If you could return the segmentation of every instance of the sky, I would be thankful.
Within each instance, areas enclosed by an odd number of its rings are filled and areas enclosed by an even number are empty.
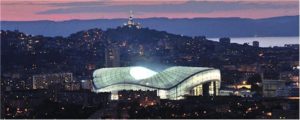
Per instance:
[[[170,18],[188,18],[207,17],[211,18],[220,17],[232,17],[251,18],[255,19],[272,17],[283,16],[299,15],[299,5],[298,0],[222,0],[224,1],[216,0],[1,0],[1,21],[28,21],[43,20],[62,21],[74,19],[105,19],[124,18],[128,18],[130,9],[132,10],[135,18],[165,17]]]

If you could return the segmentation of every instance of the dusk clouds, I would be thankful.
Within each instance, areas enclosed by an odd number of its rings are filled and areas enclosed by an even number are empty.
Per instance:
[[[243,0],[239,1],[235,0],[226,1],[204,0],[199,1],[169,0],[163,2],[157,1],[151,1],[147,0],[143,1],[130,1],[120,0],[116,1],[104,0],[90,0],[86,1],[80,0],[76,0],[47,1],[16,1],[12,2],[7,0],[4,0],[1,4],[2,15],[1,20],[40,20],[44,19],[49,20],[57,20],[80,19],[114,18],[123,18],[127,17],[130,10],[133,10],[136,16],[140,18],[155,17],[182,18],[209,17],[232,17],[255,18],[262,18],[278,16],[294,15],[298,15],[299,7],[298,1],[288,1],[282,2],[273,0],[271,1],[265,1]],[[21,17],[27,14],[28,18]],[[19,16],[19,18],[17,14],[23,14]]]

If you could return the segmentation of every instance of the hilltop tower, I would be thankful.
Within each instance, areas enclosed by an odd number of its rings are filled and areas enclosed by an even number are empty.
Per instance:
[[[133,20],[133,12],[131,9],[130,13],[127,23],[124,23],[124,26],[126,26],[130,28],[133,27],[135,27],[139,29],[141,28],[141,24],[139,23],[135,23]]]
[[[133,18],[133,13],[134,12],[130,11],[130,15],[128,20],[127,25],[130,26],[134,25]]]

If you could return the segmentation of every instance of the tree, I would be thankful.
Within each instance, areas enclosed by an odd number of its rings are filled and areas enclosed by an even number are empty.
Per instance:
[[[254,74],[253,76],[249,77],[247,81],[251,86],[251,92],[254,92],[256,95],[261,96],[262,96],[262,76],[261,78],[260,74]]]

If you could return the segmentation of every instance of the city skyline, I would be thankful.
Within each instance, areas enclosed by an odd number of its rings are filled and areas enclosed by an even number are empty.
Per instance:
[[[155,0],[1,0],[0,32],[1,40],[1,119],[299,119],[299,37],[299,4],[297,0],[262,0],[167,0],[163,1]]]
[[[169,0],[161,2],[156,0],[151,0],[136,1],[132,0],[128,1],[122,0],[89,0],[85,1],[81,0],[62,0],[60,1],[56,0],[50,1],[42,0],[44,1],[30,0],[20,0],[16,1],[2,0],[1,3],[1,21],[28,21],[45,20],[60,21],[76,19],[106,19],[127,18],[130,10],[133,10],[135,15],[139,18],[165,17],[168,18],[195,18],[204,17],[208,18],[225,17],[232,17],[251,18],[255,19],[282,16],[286,16],[299,15],[299,5],[297,0],[291,0],[282,2],[280,1],[272,1],[268,0],[264,1],[242,0],[229,0],[225,1],[211,0],[197,0],[193,1],[185,0]]]

